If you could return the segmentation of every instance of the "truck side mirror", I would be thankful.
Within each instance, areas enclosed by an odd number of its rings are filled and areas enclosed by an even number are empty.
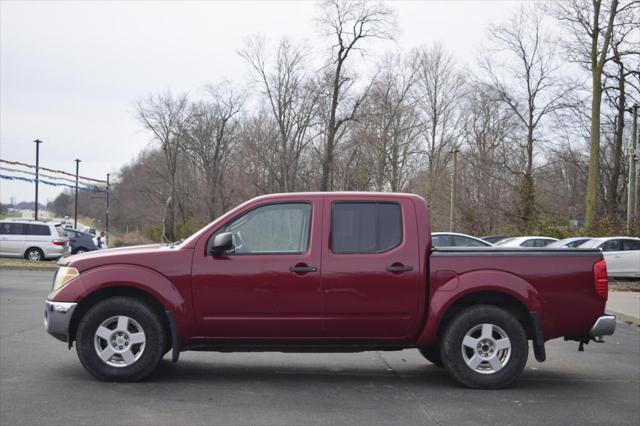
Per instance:
[[[220,256],[224,254],[224,252],[233,248],[233,238],[232,233],[226,232],[217,235],[214,237],[209,249],[209,253],[214,256]]]

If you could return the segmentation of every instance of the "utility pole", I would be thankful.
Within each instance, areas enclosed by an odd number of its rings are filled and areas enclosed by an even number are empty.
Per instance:
[[[108,172],[107,174],[106,183],[107,181],[106,190],[106,207],[105,211],[106,215],[105,220],[105,241],[108,247],[109,241],[109,203],[110,181],[110,175]]]
[[[78,194],[79,172],[79,163],[82,161],[79,159],[75,159],[76,165],[76,171],[75,192],[75,202],[74,223],[74,229],[77,229],[77,225],[78,205]]]
[[[34,218],[37,222],[38,218],[38,207],[39,199],[38,201],[39,173],[39,145],[43,142],[38,139],[33,141],[36,145],[36,163],[35,186],[35,199]]]
[[[457,155],[460,150],[456,149],[452,151],[453,157],[453,168],[451,186],[450,202],[449,231],[453,233],[455,222],[455,211],[456,203],[455,203],[457,191]]]
[[[627,233],[631,232],[632,227],[636,220],[637,196],[636,160],[638,153],[638,129],[637,125],[638,115],[638,105],[636,102],[632,108],[633,118],[631,144],[629,151],[629,171],[628,194],[627,217],[626,229]]]

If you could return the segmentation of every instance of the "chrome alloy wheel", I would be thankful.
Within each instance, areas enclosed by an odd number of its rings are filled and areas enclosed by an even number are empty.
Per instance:
[[[483,374],[493,374],[505,367],[509,360],[511,355],[511,343],[509,338],[505,331],[496,325],[486,323],[484,324],[479,324],[470,329],[464,336],[461,347],[463,358],[468,367],[474,371]]]
[[[41,260],[42,257],[39,251],[37,250],[30,250],[28,253],[28,260],[33,261],[37,261]]]
[[[145,348],[146,338],[144,331],[138,322],[127,316],[121,315],[111,317],[102,322],[95,332],[94,343],[95,350],[99,358],[108,365],[114,367],[126,367],[131,365],[137,361],[143,353]]]

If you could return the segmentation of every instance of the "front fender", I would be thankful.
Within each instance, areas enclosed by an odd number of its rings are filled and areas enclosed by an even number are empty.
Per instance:
[[[49,295],[48,300],[58,302],[75,302],[80,303],[88,296],[98,291],[114,287],[128,287],[142,291],[153,297],[162,305],[164,310],[172,311],[181,340],[184,345],[187,334],[189,318],[184,298],[172,282],[163,275],[151,269],[135,265],[117,264],[97,267],[83,272],[58,291]]]
[[[532,285],[522,278],[509,272],[494,270],[472,271],[452,277],[430,292],[429,308],[424,329],[417,341],[417,346],[429,347],[436,343],[437,335],[443,319],[448,310],[460,299],[473,293],[490,292],[504,293],[517,299],[531,312],[537,314],[539,318],[543,318],[542,305],[542,297]]]

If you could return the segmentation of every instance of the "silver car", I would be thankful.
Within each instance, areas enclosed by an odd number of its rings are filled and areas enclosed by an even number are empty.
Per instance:
[[[0,257],[7,257],[24,258],[32,261],[36,261],[48,259],[57,259],[69,253],[69,239],[61,225],[56,223],[28,220],[4,220],[0,222]]]

